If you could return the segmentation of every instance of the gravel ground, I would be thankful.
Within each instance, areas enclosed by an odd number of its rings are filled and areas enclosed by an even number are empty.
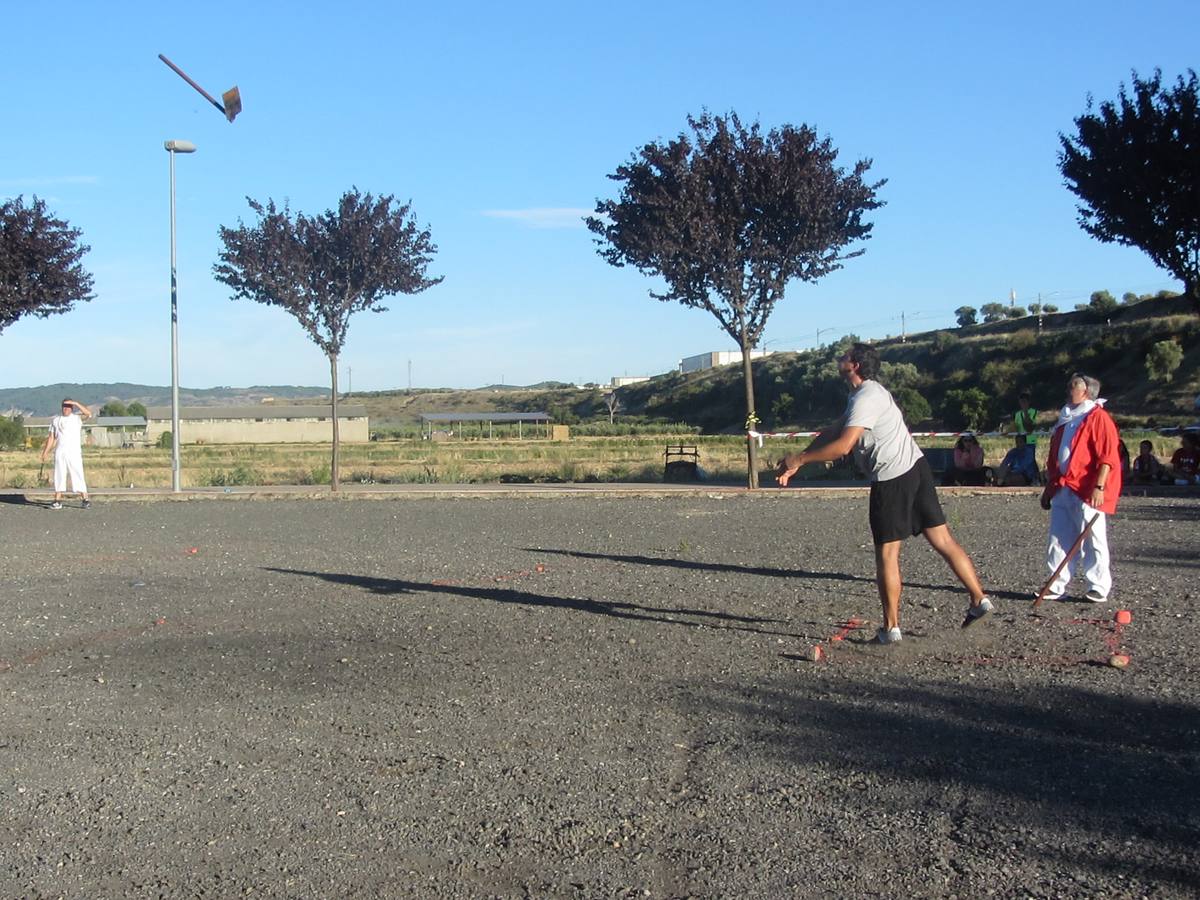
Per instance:
[[[898,897],[1194,897],[1200,889],[1200,676],[1197,664],[1197,500],[1130,498],[1110,525],[1117,595],[1106,607],[1064,600],[1032,610],[1029,596],[1042,582],[1046,518],[1032,494],[945,496],[950,523],[998,600],[998,614],[961,630],[966,598],[940,559],[920,540],[905,545],[904,644],[868,645],[878,618],[864,492],[834,497],[764,490],[759,495],[465,500],[122,502],[53,512],[34,504],[0,503],[0,799],[0,897]],[[1118,648],[1133,660],[1124,671],[1106,663]],[[1132,611],[1130,626],[1113,625],[1115,608]]]

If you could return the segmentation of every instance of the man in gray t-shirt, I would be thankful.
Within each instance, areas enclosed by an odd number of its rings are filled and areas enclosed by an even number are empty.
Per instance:
[[[982,589],[973,562],[949,532],[936,492],[928,462],[915,443],[891,394],[876,380],[880,364],[876,349],[857,342],[838,361],[839,371],[852,391],[843,417],[819,434],[801,453],[790,453],[779,463],[777,482],[784,487],[805,463],[836,460],[852,452],[859,466],[871,479],[869,520],[876,551],[876,579],[883,612],[883,626],[877,630],[876,641],[887,644],[900,641],[899,612],[902,585],[899,560],[902,541],[920,532],[939,553],[971,595],[964,626],[989,613],[994,606]]]

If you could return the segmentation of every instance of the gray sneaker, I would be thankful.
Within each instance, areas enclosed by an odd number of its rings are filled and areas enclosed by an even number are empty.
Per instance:
[[[994,611],[994,606],[990,598],[985,595],[978,605],[969,606],[965,616],[968,622],[977,620],[985,616]]]
[[[894,627],[887,630],[881,628],[877,629],[875,641],[879,644],[890,644],[902,642],[902,633],[900,627]]]
[[[86,499],[82,501],[81,508],[85,510],[91,509],[92,505],[90,501]]]
[[[1093,588],[1088,590],[1085,595],[1086,600],[1093,603],[1102,603],[1107,602],[1108,597],[1102,594],[1097,590]]]
[[[64,507],[60,501],[55,501],[50,504],[49,508],[53,510],[60,510]]]

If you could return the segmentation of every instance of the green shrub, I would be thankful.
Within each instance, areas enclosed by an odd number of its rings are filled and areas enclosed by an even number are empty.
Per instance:
[[[18,416],[11,419],[0,416],[0,449],[15,449],[24,445],[25,435],[22,418]]]
[[[159,436],[155,445],[160,449],[171,449],[173,444],[172,433],[171,431],[164,431]]]
[[[1036,342],[1036,334],[1031,330],[1026,329],[1014,333],[1009,339],[1008,346],[1011,351],[1023,352],[1031,348]]]
[[[901,410],[905,420],[910,428],[930,418],[932,412],[929,402],[914,388],[905,386],[895,389],[892,393],[897,404]]]
[[[1183,351],[1180,345],[1174,340],[1165,340],[1154,343],[1145,359],[1145,367],[1151,379],[1168,383],[1172,381],[1175,370],[1180,366],[1183,358]]]
[[[980,389],[972,387],[964,389],[954,389],[947,392],[942,405],[942,414],[947,423],[955,428],[981,429],[987,420],[989,409],[988,396]]]
[[[957,346],[962,341],[959,337],[951,332],[947,331],[939,331],[934,334],[932,341],[932,349],[935,354],[942,354],[947,352]]]

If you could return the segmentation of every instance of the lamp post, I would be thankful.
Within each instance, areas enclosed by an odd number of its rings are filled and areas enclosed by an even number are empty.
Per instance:
[[[175,178],[175,153],[194,153],[197,147],[191,142],[179,140],[166,140],[163,145],[170,157],[170,236],[171,300],[171,359],[172,383],[172,490],[177,493],[181,491],[180,435],[179,428],[179,384],[176,249]]]

